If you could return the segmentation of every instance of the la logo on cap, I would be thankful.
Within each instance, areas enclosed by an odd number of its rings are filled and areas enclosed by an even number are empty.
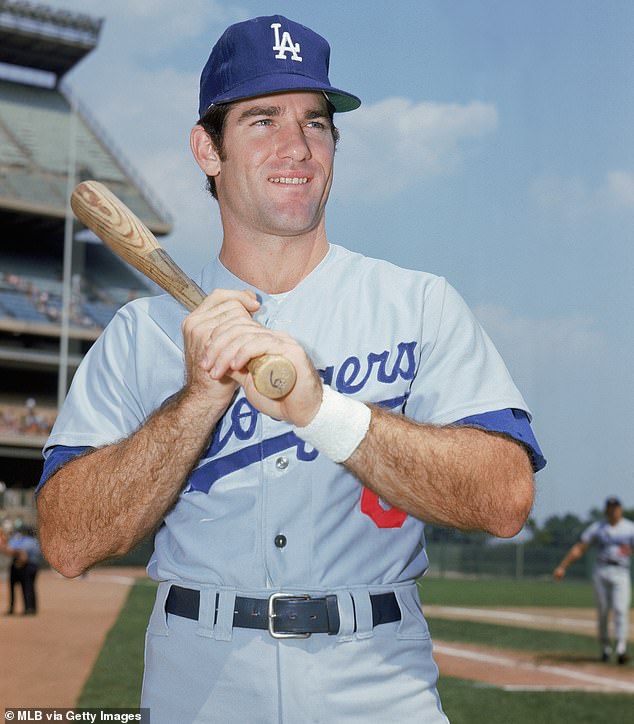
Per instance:
[[[270,27],[274,30],[275,36],[275,45],[273,46],[273,50],[278,51],[274,58],[287,60],[286,54],[290,52],[292,54],[291,59],[297,61],[302,62],[302,58],[299,54],[300,48],[300,43],[293,43],[289,32],[285,30],[280,41],[280,33],[281,23],[273,23]]]

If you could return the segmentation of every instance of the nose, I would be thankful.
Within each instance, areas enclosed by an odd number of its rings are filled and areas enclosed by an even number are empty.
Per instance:
[[[302,127],[298,125],[292,124],[278,131],[278,135],[277,154],[279,158],[290,158],[295,161],[301,161],[311,159],[311,152],[305,136]]]

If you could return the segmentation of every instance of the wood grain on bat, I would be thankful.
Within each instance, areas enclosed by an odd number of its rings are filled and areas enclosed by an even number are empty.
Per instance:
[[[187,276],[160,245],[156,238],[143,222],[124,205],[107,187],[96,181],[82,181],[74,190],[71,197],[71,206],[78,219],[95,233],[113,252],[160,286],[191,312],[205,299],[205,292]],[[253,377],[255,386],[260,393],[272,399],[283,397],[293,388],[296,378],[295,368],[290,361],[279,355],[264,355],[250,361],[247,366]]]

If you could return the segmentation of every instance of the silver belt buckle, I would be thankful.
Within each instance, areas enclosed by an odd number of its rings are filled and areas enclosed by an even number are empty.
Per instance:
[[[312,597],[306,594],[295,595],[297,594],[273,593],[268,600],[268,632],[273,638],[280,639],[287,639],[291,638],[302,639],[311,637],[311,633],[292,633],[275,631],[274,624],[274,619],[278,616],[275,612],[275,604],[277,600],[284,599],[298,599],[307,600]]]

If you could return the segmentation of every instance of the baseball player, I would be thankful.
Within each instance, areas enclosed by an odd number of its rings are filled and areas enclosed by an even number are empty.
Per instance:
[[[337,137],[333,114],[358,108],[359,98],[329,84],[329,43],[309,28],[280,16],[255,18],[229,27],[213,49],[201,76],[199,120],[191,132],[192,151],[219,203],[224,235],[219,257],[208,262],[198,281],[209,297],[189,315],[167,295],[134,301],[120,311],[82,363],[45,449],[45,468],[38,496],[42,543],[49,561],[66,576],[74,576],[99,561],[122,553],[158,527],[148,573],[160,583],[148,628],[142,700],[155,722],[446,722],[436,689],[437,671],[415,581],[427,568],[423,520],[510,536],[522,527],[533,500],[533,470],[545,464],[530,427],[528,410],[495,349],[458,294],[442,278],[361,256],[326,240],[325,217]],[[277,402],[259,395],[245,364],[263,353],[286,355],[298,371],[294,390]]]
[[[613,610],[617,660],[619,664],[626,664],[630,659],[627,649],[631,595],[631,557],[634,544],[634,522],[624,518],[622,504],[618,497],[608,497],[605,504],[605,520],[592,523],[582,534],[579,541],[571,548],[553,572],[555,579],[560,580],[564,577],[567,569],[571,564],[582,557],[591,546],[597,547],[598,551],[593,573],[593,583],[598,615],[598,631],[601,648],[601,659],[605,662],[609,661],[612,653],[608,622],[610,611]]]
[[[0,531],[0,552],[10,556],[12,560],[10,568],[9,583],[9,607],[7,611],[8,616],[15,612],[15,588],[18,583],[22,590],[25,615],[35,615],[37,611],[37,599],[35,581],[41,562],[40,546],[35,536],[35,531],[28,526],[20,525],[13,536],[7,541],[4,531]]]

